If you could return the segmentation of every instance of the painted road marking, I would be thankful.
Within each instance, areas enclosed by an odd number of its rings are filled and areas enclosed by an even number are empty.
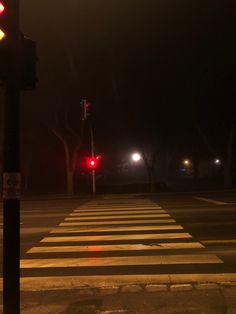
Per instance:
[[[82,204],[81,207],[88,205],[91,206],[122,206],[137,205],[141,206],[142,205],[154,205],[158,206],[160,205],[156,203],[151,201],[138,201],[120,202],[113,202],[115,201],[107,202],[99,202],[89,201],[89,202]]]
[[[131,216],[129,215],[119,215],[114,217],[109,215],[100,217],[101,216],[87,217],[80,217],[77,213],[73,213],[68,216],[71,216],[75,217],[77,216],[80,221],[96,220],[113,219],[127,218],[131,218]],[[151,218],[166,217],[170,217],[170,215],[168,214],[141,214],[139,215],[135,214],[137,215],[132,215],[133,220],[134,219],[137,218]]]
[[[95,267],[150,265],[219,264],[224,262],[214,254],[205,253],[198,249],[204,249],[204,245],[199,242],[193,241],[192,236],[188,233],[183,232],[183,227],[177,224],[161,207],[154,204],[154,206],[142,205],[139,201],[137,207],[134,203],[130,204],[123,204],[123,207],[117,204],[113,207],[108,204],[94,207],[90,205],[95,203],[89,202],[89,206],[83,205],[85,209],[78,208],[71,214],[65,218],[64,222],[59,224],[59,226],[51,231],[51,235],[44,238],[40,241],[40,246],[31,248],[27,253],[36,254],[45,254],[43,258],[34,255],[29,259],[23,259],[20,264],[23,269],[27,268],[82,267],[90,267],[96,269]],[[115,252],[117,256],[99,257],[92,253],[99,252]],[[159,255],[146,255],[144,251],[141,256],[134,253],[142,250],[154,254],[158,251]],[[169,254],[174,252],[169,250],[189,250],[184,254]],[[48,258],[51,253],[62,253],[62,259],[58,254],[56,258]],[[80,253],[90,253],[91,257],[80,257]],[[98,235],[83,235],[87,232],[98,232]],[[70,258],[67,253],[78,253],[74,257]],[[133,230],[136,234],[124,234]],[[130,257],[124,251],[133,252]],[[112,235],[113,230],[121,234]],[[151,244],[139,244],[146,241]],[[107,232],[108,234],[102,236],[102,232]],[[120,240],[126,242],[125,244],[120,244]],[[160,254],[161,250],[165,251],[165,254]],[[137,244],[131,244],[135,241],[137,240]],[[103,240],[105,244],[99,245]],[[92,245],[87,245],[91,241]],[[112,244],[114,240],[117,244]],[[119,254],[122,250],[124,254]],[[105,255],[115,255],[111,253]],[[38,257],[33,260],[32,257]],[[148,234],[145,232],[153,232]]]
[[[121,203],[115,202],[110,202],[98,203],[90,201],[90,202],[85,203],[80,207],[89,206],[98,206],[96,207],[103,206],[120,206],[118,207],[125,206],[140,206],[142,205],[147,206],[151,205],[156,206],[160,206],[160,205],[154,202],[136,202],[125,202]]]
[[[25,259],[20,261],[20,268],[38,268],[67,267],[100,267],[109,266],[146,265],[161,265],[184,264],[202,264],[223,263],[221,259],[214,255],[210,254],[185,254],[183,255],[166,255],[158,256],[160,255],[148,256],[110,257],[83,258],[67,258],[31,259]]]
[[[198,242],[181,242],[179,243],[157,243],[150,245],[136,244],[102,245],[80,246],[61,246],[39,247],[34,247],[27,251],[27,253],[52,253],[73,252],[94,252],[117,251],[131,251],[154,250],[164,250],[187,249],[201,249],[205,247]]]
[[[96,226],[92,228],[86,227],[81,228],[75,227],[58,227],[56,228],[49,232],[51,233],[75,233],[94,232],[111,232],[116,231],[114,232],[127,231],[133,231],[131,230],[140,231],[159,230],[182,230],[183,228],[182,226],[178,225],[163,225],[159,226],[158,225],[154,226],[138,226],[120,227],[116,227],[114,230],[114,227],[96,227]]]
[[[173,239],[188,238],[192,238],[192,236],[188,233],[162,233],[160,234],[140,234],[122,235],[118,235],[88,236],[76,236],[54,237],[47,237],[43,238],[40,242],[47,242],[51,243],[58,242],[72,242],[103,241],[125,240],[143,240],[164,239]]]
[[[220,201],[218,201],[206,198],[198,197],[194,197],[194,199],[200,200],[210,203],[218,205],[226,205],[227,203]]]
[[[111,217],[113,218],[126,216],[131,217],[129,216],[135,217],[139,217],[145,215],[149,215],[153,216],[162,214],[166,214],[168,213],[164,210],[156,210],[154,211],[138,211],[132,212],[128,211],[122,212],[98,212],[100,213],[94,212],[89,212],[85,214],[84,213],[74,212],[69,214],[69,216],[75,216],[83,218],[90,217],[101,217],[104,218],[108,216],[109,218]],[[98,218],[100,219],[102,218]]]
[[[78,226],[104,225],[113,225],[132,224],[139,224],[141,225],[146,223],[159,224],[173,223],[176,221],[173,219],[162,219],[142,220],[122,220],[108,221],[84,222],[80,222],[80,219],[78,218],[65,218],[65,221],[67,222],[60,223],[59,226]]]
[[[100,212],[102,211],[96,212],[97,211],[91,212],[89,211],[85,213],[81,213],[77,210],[75,210],[73,214],[69,214],[71,215],[75,215],[75,213],[79,216],[95,216],[93,215],[100,216],[112,214],[114,216],[121,214],[131,214],[129,215],[138,214],[143,214],[144,212],[143,210],[136,211],[138,210],[132,211],[128,210],[122,211],[116,211],[112,212],[110,211],[106,211]],[[145,209],[145,214],[158,213],[166,213],[166,211],[164,210],[146,210]]]
[[[139,206],[132,207],[132,206],[121,207],[115,206],[117,207],[102,206],[104,207],[83,207],[75,209],[75,211],[82,212],[86,212],[93,211],[97,212],[108,211],[114,211],[119,210],[123,211],[128,210],[143,210],[154,209],[162,209],[162,207],[158,206],[150,206],[142,207],[144,206],[139,207]]]
[[[215,244],[213,243],[219,244],[217,243],[221,244],[222,242],[222,244],[226,243],[227,245],[227,243],[232,244],[236,244],[236,239],[227,239],[223,240],[204,240],[200,241],[201,243],[210,244]]]

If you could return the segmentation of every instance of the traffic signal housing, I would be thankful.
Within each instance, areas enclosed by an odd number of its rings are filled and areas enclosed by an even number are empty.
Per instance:
[[[86,99],[82,99],[81,101],[82,113],[82,120],[86,120],[86,118],[90,115],[90,111],[89,113],[91,106],[91,105]]]
[[[5,5],[4,1],[0,1],[0,42],[4,41],[4,40],[7,36],[7,16],[6,3]]]
[[[21,85],[20,83],[21,90],[31,90],[35,89],[36,84],[38,80],[37,81],[36,66],[37,60],[36,47],[36,42],[24,36],[22,36],[22,41],[21,45],[22,49],[21,56]]]
[[[11,79],[15,74],[18,78],[18,82],[20,90],[30,90],[34,89],[37,81],[36,74],[36,63],[37,59],[36,54],[36,43],[19,32],[18,27],[18,11],[14,1],[4,0],[0,0],[0,83],[4,85],[11,80]],[[15,69],[18,68],[18,72],[16,75]]]
[[[5,2],[5,1],[0,0],[0,81],[2,82],[6,80],[6,76],[9,71],[9,55],[7,47],[8,42],[7,41],[7,40],[9,36],[8,32],[9,16],[8,8]]]

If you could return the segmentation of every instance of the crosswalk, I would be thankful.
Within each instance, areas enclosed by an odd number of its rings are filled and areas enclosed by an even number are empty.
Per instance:
[[[85,275],[89,276],[102,274],[113,275],[141,274],[185,273],[187,266],[198,266],[223,264],[222,260],[214,254],[209,254],[203,244],[193,239],[192,235],[187,232],[162,207],[150,200],[146,199],[125,198],[114,200],[108,199],[92,200],[75,209],[55,228],[35,246],[29,249],[21,261],[22,275],[31,273],[35,276],[46,276],[53,273],[53,276]]]

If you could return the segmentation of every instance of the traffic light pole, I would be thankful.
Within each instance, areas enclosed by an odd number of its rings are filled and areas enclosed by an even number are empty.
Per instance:
[[[8,43],[9,65],[5,87],[4,123],[4,149],[3,172],[3,213],[4,217],[3,234],[3,308],[4,314],[20,314],[20,223],[20,66],[20,50],[21,48],[19,26],[19,0],[10,0],[8,9],[11,14],[11,19],[9,25]]]
[[[6,87],[6,97],[4,117],[4,153],[3,176],[3,213],[4,217],[3,240],[3,304],[4,314],[20,314],[20,254],[20,199],[19,195],[20,191],[20,92],[18,87],[10,84]]]
[[[90,125],[91,141],[91,155],[93,159],[94,157],[94,150],[95,152],[94,143],[94,138],[92,124]],[[96,175],[95,170],[94,168],[92,171],[92,192],[94,196],[96,193],[96,183],[95,179]]]

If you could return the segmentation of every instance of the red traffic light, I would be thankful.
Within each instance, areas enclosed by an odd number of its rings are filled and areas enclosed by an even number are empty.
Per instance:
[[[93,170],[97,168],[98,164],[98,160],[95,156],[94,158],[92,157],[88,157],[86,161],[86,164],[88,168],[93,169]]]
[[[0,15],[4,12],[5,8],[5,7],[2,3],[1,1],[0,4]]]

